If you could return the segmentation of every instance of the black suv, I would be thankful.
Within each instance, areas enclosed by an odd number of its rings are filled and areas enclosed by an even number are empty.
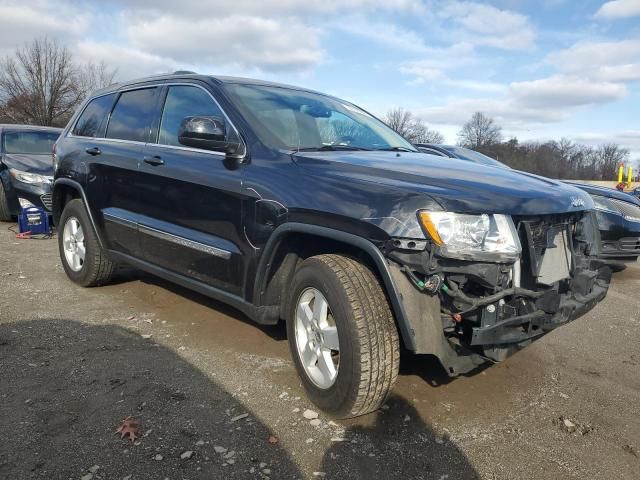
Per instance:
[[[127,263],[232,305],[260,324],[274,324],[285,319],[294,364],[311,399],[322,409],[339,417],[357,416],[377,409],[389,395],[398,374],[400,345],[412,353],[436,355],[451,377],[467,372],[487,361],[496,361],[593,308],[606,295],[611,273],[597,258],[599,239],[589,195],[571,186],[515,172],[453,160],[443,166],[441,159],[421,152],[369,113],[346,101],[304,89],[253,80],[179,73],[116,85],[95,93],[69,123],[55,147],[54,217],[59,227],[60,256],[68,277],[84,287],[107,283],[118,263]]]

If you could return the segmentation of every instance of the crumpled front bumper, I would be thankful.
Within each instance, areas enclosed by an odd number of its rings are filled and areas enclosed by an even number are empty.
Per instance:
[[[556,328],[566,324],[582,316],[592,309],[606,296],[611,279],[612,270],[603,263],[597,260],[592,260],[591,265],[596,268],[578,271],[573,278],[570,291],[564,294],[550,295],[543,300],[536,302],[537,309],[529,313],[504,319],[495,323],[473,328],[470,342],[471,346],[501,346],[519,344],[535,339]]]

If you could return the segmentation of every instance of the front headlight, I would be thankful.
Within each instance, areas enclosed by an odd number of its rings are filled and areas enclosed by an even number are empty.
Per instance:
[[[476,215],[447,212],[437,212],[419,211],[418,216],[421,224],[425,231],[440,248],[440,254],[445,257],[491,261],[509,261],[517,259],[521,252],[521,247],[515,227],[510,216],[498,214],[484,214]]]
[[[12,176],[17,180],[24,183],[31,184],[41,184],[50,183],[50,177],[45,176],[33,173],[22,171],[11,168],[9,171]]]

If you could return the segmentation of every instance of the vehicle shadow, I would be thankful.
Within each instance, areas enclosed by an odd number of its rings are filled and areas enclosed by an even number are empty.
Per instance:
[[[281,446],[269,444],[270,430],[246,407],[223,388],[172,351],[121,327],[110,325],[98,326],[70,320],[40,319],[29,321],[0,324],[0,477],[14,480],[39,478],[52,479],[176,479],[245,478],[258,475],[263,461],[276,478],[300,478],[298,468]],[[140,421],[140,438],[134,443],[116,434],[116,427],[129,415]],[[246,413],[247,417],[232,421],[233,417]]]
[[[345,441],[337,442],[325,452],[321,468],[327,479],[377,479],[398,478],[405,479],[468,480],[480,478],[468,459],[448,436],[446,431],[436,433],[428,424],[423,421],[417,411],[402,397],[394,395],[387,402],[387,408],[364,417],[345,422],[348,426],[344,436]]]

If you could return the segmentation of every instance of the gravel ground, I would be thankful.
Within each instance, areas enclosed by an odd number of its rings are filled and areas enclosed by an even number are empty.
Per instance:
[[[18,240],[0,223],[0,479],[101,479],[322,478],[485,479],[584,478],[637,479],[640,468],[640,315],[639,308],[640,265],[634,264],[615,276],[608,298],[587,316],[544,337],[505,362],[469,376],[448,380],[431,357],[403,357],[399,381],[387,406],[379,412],[350,421],[333,421],[321,414],[316,419],[296,377],[282,327],[258,327],[228,307],[140,272],[125,271],[110,286],[83,290],[68,281],[58,260],[56,240]],[[139,437],[133,442],[115,431],[127,416],[139,421]]]

